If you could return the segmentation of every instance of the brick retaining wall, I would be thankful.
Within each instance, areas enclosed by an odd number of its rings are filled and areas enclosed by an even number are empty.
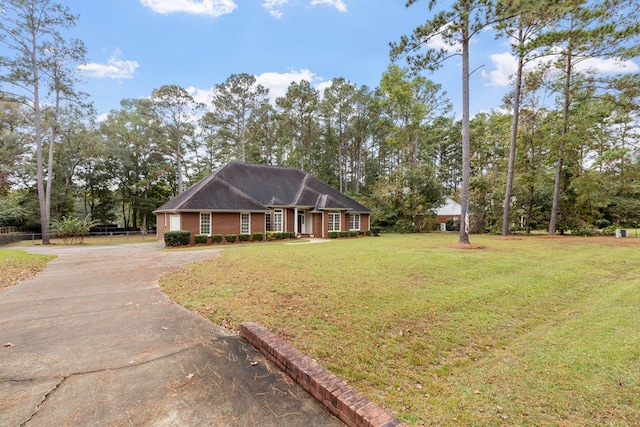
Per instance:
[[[350,427],[407,427],[404,423],[390,415],[383,409],[356,391],[345,382],[332,374],[312,359],[302,353],[257,323],[243,323],[240,328],[240,335],[304,389],[325,406],[328,411]]]

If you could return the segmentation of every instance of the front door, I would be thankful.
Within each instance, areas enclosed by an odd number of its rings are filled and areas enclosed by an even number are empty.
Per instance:
[[[305,228],[305,214],[303,211],[299,211],[298,214],[298,228],[297,233],[300,234],[304,234],[306,233]]]

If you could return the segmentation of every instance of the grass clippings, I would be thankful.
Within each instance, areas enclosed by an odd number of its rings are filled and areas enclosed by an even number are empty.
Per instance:
[[[568,237],[555,239],[498,240],[493,236],[471,236],[473,244],[484,246],[484,250],[452,250],[446,246],[456,241],[454,235],[385,235],[379,238],[340,239],[317,245],[245,245],[223,251],[221,258],[183,268],[163,278],[160,285],[175,301],[233,330],[242,322],[256,321],[282,337],[411,426],[640,426],[640,273],[640,240],[630,239]]]

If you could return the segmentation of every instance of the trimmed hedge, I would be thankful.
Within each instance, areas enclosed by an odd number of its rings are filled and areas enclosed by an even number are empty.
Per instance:
[[[262,233],[254,233],[252,237],[252,240],[255,241],[263,241],[264,239],[264,234]]]
[[[343,238],[349,237],[349,232],[347,231],[340,231],[339,234],[340,237]]]
[[[338,232],[332,231],[334,232],[328,232],[328,237],[332,239],[338,238],[339,236],[339,232]]]
[[[240,241],[245,242],[250,241],[251,234],[241,234],[238,236],[239,240]]]
[[[224,237],[226,242],[233,243],[237,240],[238,236],[239,235],[233,234],[226,234]]]
[[[205,234],[198,234],[194,236],[195,244],[206,244],[208,236]]]
[[[177,246],[184,246],[189,245],[191,236],[191,232],[183,230],[173,231],[165,232],[164,237],[164,241],[166,246],[176,247]]]
[[[223,236],[220,234],[213,234],[212,237],[212,242],[217,243],[221,243],[223,239]]]
[[[357,232],[359,231],[349,231],[349,236],[352,237],[357,237],[359,233]]]

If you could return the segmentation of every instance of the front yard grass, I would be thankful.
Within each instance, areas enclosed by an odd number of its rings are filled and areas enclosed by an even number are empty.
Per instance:
[[[455,426],[640,426],[640,241],[632,239],[566,237],[554,238],[533,237],[507,241],[491,236],[472,236],[472,242],[486,248],[465,251],[451,247],[457,235],[423,235],[385,235],[376,238],[342,239],[320,244],[279,244],[232,247],[214,261],[185,267],[163,278],[160,285],[175,301],[235,331],[241,322],[256,321],[273,331],[410,425]]]
[[[55,256],[47,255],[39,255],[29,254],[23,251],[17,250],[0,250],[0,289],[13,285],[18,282],[34,276],[42,270],[48,262],[56,258]]]

